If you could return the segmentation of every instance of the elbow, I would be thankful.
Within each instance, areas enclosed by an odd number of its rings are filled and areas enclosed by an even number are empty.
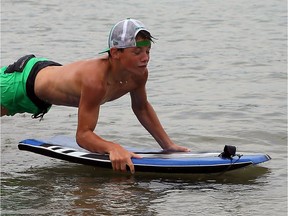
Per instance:
[[[85,142],[86,138],[84,137],[86,137],[85,133],[77,131],[76,134],[76,142],[81,148],[85,148]]]

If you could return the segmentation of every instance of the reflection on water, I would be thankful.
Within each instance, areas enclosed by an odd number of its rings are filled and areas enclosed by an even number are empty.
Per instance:
[[[48,168],[31,168],[24,173],[19,173],[19,177],[11,177],[8,175],[2,178],[1,193],[5,200],[2,200],[2,213],[9,214],[22,212],[33,214],[45,213],[50,214],[54,212],[60,214],[72,215],[83,214],[123,215],[131,215],[131,212],[146,212],[146,215],[155,215],[157,212],[158,205],[164,205],[165,198],[171,195],[180,193],[187,194],[192,193],[196,196],[216,192],[219,194],[226,193],[233,188],[236,197],[246,190],[255,190],[262,187],[266,183],[264,178],[270,174],[269,169],[258,166],[246,168],[221,174],[206,175],[180,174],[137,173],[133,175],[121,173],[116,173],[111,170],[81,165],[76,165],[67,163]],[[177,202],[185,202],[187,200],[179,198]],[[241,190],[237,191],[237,184]]]

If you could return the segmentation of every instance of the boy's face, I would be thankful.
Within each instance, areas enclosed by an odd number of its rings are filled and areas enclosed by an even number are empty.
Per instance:
[[[120,60],[123,66],[129,71],[134,72],[132,73],[142,74],[146,71],[147,67],[150,57],[150,53],[151,45],[147,46],[135,47],[125,48],[120,55]],[[140,39],[136,41],[143,41],[146,39]]]

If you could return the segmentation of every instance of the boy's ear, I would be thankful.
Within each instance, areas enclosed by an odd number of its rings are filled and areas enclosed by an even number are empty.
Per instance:
[[[110,49],[110,54],[112,58],[118,59],[119,57],[119,53],[120,53],[118,49],[114,47]]]

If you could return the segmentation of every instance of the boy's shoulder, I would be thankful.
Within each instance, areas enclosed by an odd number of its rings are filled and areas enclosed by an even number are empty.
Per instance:
[[[88,59],[75,61],[71,63],[64,65],[64,68],[70,69],[72,71],[78,71],[84,73],[84,72],[86,73],[98,71],[103,71],[107,70],[108,67],[109,69],[109,61],[106,59],[108,58],[95,58],[91,59]],[[83,73],[82,75],[84,75]]]

